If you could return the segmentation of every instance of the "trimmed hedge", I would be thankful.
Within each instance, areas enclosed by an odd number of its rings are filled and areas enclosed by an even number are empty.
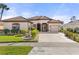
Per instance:
[[[71,39],[77,42],[79,42],[79,34],[75,32],[73,32],[73,31],[69,29],[67,30],[68,29],[64,30],[63,31],[65,35],[66,36]]]

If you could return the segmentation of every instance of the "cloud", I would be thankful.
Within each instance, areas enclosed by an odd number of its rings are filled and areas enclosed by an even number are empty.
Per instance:
[[[59,15],[51,17],[54,19],[63,21],[64,23],[68,23],[70,21],[70,17],[68,16]]]
[[[51,18],[58,20],[60,20],[64,22],[64,23],[68,23],[70,21],[70,17],[72,17],[68,14],[66,14],[70,12],[70,9],[63,3],[60,5],[59,6],[55,12],[52,16]],[[64,14],[65,14],[65,15],[64,16]]]

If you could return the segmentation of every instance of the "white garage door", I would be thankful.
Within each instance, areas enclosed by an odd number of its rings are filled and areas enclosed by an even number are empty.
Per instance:
[[[51,26],[50,29],[51,32],[58,32],[58,26]]]

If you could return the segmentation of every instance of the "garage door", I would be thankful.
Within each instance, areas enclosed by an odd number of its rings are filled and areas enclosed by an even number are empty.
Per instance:
[[[51,26],[50,31],[53,32],[58,32],[58,26]]]

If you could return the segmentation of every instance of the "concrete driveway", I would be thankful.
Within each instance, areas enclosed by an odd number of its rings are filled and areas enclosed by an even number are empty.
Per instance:
[[[70,42],[71,44],[71,42],[75,43],[75,42],[71,40],[66,37],[65,36],[63,33],[40,33],[39,36],[39,42],[66,42],[64,43],[68,42],[66,43]]]
[[[72,39],[69,39],[66,37],[65,36],[63,33],[40,33],[39,36],[39,42],[32,50],[29,54],[30,55],[72,55],[79,54],[79,43],[76,42],[71,40]]]

